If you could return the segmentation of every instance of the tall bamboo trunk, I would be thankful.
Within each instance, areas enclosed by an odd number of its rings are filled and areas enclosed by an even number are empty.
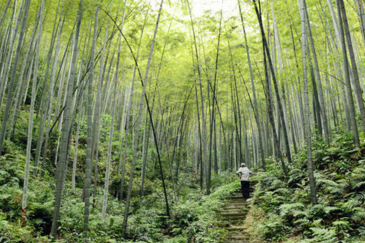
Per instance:
[[[358,129],[356,121],[356,116],[353,98],[349,72],[349,65],[347,55],[347,50],[345,44],[345,40],[343,24],[343,17],[345,17],[341,15],[341,5],[340,0],[336,0],[338,14],[339,22],[339,34],[340,44],[342,49],[343,59],[343,76],[345,80],[346,84],[346,93],[348,101],[347,100],[349,107],[349,117],[351,126],[351,130],[353,137],[355,146],[358,148],[360,145],[359,138]]]
[[[115,79],[114,84],[114,90],[111,109],[111,116],[109,136],[109,140],[107,156],[107,160],[105,178],[104,195],[103,199],[102,212],[102,219],[104,220],[106,216],[107,203],[109,191],[108,188],[109,188],[110,172],[111,156],[112,150],[113,134],[114,128],[114,124],[115,104],[117,91],[118,75],[119,67],[120,53],[121,45],[119,45],[118,56],[116,71],[116,74],[114,78]]]
[[[315,69],[315,75],[316,81],[319,83],[315,86],[318,88],[319,108],[319,109],[321,116],[321,121],[323,124],[322,126],[327,146],[329,146],[330,138],[330,127],[328,126],[327,115],[326,107],[325,103],[324,94],[322,87],[322,83],[319,68],[315,46],[310,23],[307,9],[306,5],[306,1],[304,0],[303,3],[304,4],[305,16],[306,24],[307,24],[311,50],[312,52]]]
[[[266,88],[268,100],[268,113],[270,117],[270,120],[272,127],[274,143],[275,148],[276,152],[276,156],[280,159],[285,176],[288,177],[288,171],[283,159],[282,155],[280,151],[278,137],[275,126],[274,122],[274,118],[272,108],[271,92],[270,87],[269,76],[266,58],[268,58],[272,77],[275,84],[276,84],[276,79],[273,66],[270,55],[270,52],[267,43],[265,33],[263,27],[262,21],[262,17],[257,7],[256,0],[253,0],[254,5],[260,28],[262,38],[264,54],[265,73],[266,81]],[[276,85],[275,86],[276,91],[277,97],[278,95],[278,89]],[[279,101],[279,107],[281,107],[281,103]],[[280,100],[280,96],[279,99],[277,100]]]
[[[55,239],[57,234],[58,224],[58,220],[60,212],[61,202],[62,193],[66,176],[66,171],[68,156],[70,133],[72,127],[71,120],[72,98],[74,82],[76,63],[77,52],[78,44],[78,40],[80,32],[82,17],[82,6],[83,0],[80,0],[77,21],[74,43],[74,49],[72,59],[70,74],[67,90],[67,95],[65,104],[65,108],[63,121],[61,142],[59,164],[58,162],[56,175],[57,180],[56,183],[55,208],[52,221],[51,234]]]
[[[238,0],[239,9],[241,20],[244,36],[245,40],[246,52],[249,66],[250,72],[251,83],[254,100],[254,104],[255,108],[254,110],[255,114],[255,120],[258,128],[259,146],[259,152],[261,156],[261,163],[264,170],[265,172],[266,168],[265,159],[264,155],[263,146],[261,125],[259,120],[258,109],[256,94],[255,85],[252,67],[251,62],[249,47],[247,39],[247,37],[243,20],[243,16],[242,14],[240,0]]]
[[[40,12],[39,30],[37,39],[36,44],[36,52],[34,68],[35,73],[32,82],[32,91],[31,104],[29,114],[30,114],[28,128],[28,135],[26,152],[26,156],[25,171],[23,189],[22,205],[21,216],[21,221],[25,220],[25,216],[27,204],[28,188],[29,179],[30,161],[31,152],[33,124],[33,120],[35,101],[37,95],[36,88],[37,84],[38,68],[39,59],[40,45],[42,29],[42,24],[44,8],[44,4],[45,0],[42,0]]]
[[[282,121],[283,126],[283,130],[285,145],[285,147],[288,158],[289,163],[291,163],[292,162],[291,157],[291,153],[289,144],[289,140],[284,117],[282,105],[280,101],[281,100],[280,98],[278,85],[274,68],[266,38],[262,22],[262,17],[257,7],[256,0],[253,0],[255,7],[256,14],[259,22],[261,34],[262,34],[263,44],[267,55],[269,66],[271,72],[271,76],[273,80],[277,102],[278,104],[279,117],[277,118]]]
[[[0,135],[0,154],[2,153],[3,149],[3,147],[6,131],[11,105],[11,101],[13,96],[13,90],[16,77],[16,72],[20,58],[21,54],[21,50],[22,44],[24,38],[25,32],[28,16],[30,5],[31,0],[26,0],[24,8],[24,12],[23,17],[22,24],[18,40],[18,42],[13,65],[11,72],[10,81],[8,89],[8,93],[6,102],[6,106],[3,114],[3,118],[1,126]],[[1,98],[0,100],[0,106],[1,104]],[[20,15],[19,13],[19,17],[20,19]]]
[[[153,51],[159,23],[161,13],[163,4],[163,0],[161,0],[160,6],[156,23],[156,25],[151,45],[151,47],[145,74],[142,93],[139,103],[139,110],[137,118],[135,130],[139,133],[140,126],[142,113],[143,109],[143,102],[146,91],[147,84],[150,65],[151,63]],[[134,145],[133,158],[131,166],[129,185],[125,207],[125,211],[123,223],[122,228],[122,234],[125,238],[127,228],[127,224],[128,220],[130,203],[133,184],[134,173],[137,153],[137,150],[139,138],[138,133],[135,138]]]
[[[213,124],[215,120],[215,102],[216,91],[217,77],[219,58],[219,53],[221,34],[221,29],[223,17],[223,0],[222,1],[222,2],[220,14],[220,19],[219,30],[218,39],[217,50],[215,67],[214,80],[214,84],[212,92],[212,111],[210,125],[210,135],[209,162],[207,174],[206,187],[206,192],[208,196],[210,193],[211,169],[212,171],[212,149],[213,129]]]
[[[363,98],[363,93],[362,89],[360,85],[359,74],[355,58],[353,46],[348,22],[345,8],[343,0],[340,0],[340,6],[342,14],[343,21],[345,32],[347,45],[351,62],[353,77],[353,83],[355,94],[356,94],[357,102],[360,111],[361,117],[362,128],[365,135],[365,110]]]
[[[302,50],[303,72],[303,76],[304,96],[305,120],[306,132],[307,154],[307,161],[308,165],[309,179],[311,195],[311,201],[313,205],[317,204],[317,200],[315,190],[315,182],[313,170],[312,150],[311,143],[311,130],[309,122],[310,115],[309,110],[308,86],[307,77],[307,62],[306,58],[307,52],[307,38],[306,15],[306,9],[305,0],[300,0],[299,2],[300,14],[301,18],[302,36]]]

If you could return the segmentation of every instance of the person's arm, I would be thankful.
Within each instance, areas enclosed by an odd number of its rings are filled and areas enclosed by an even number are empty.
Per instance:
[[[249,176],[252,177],[253,175],[253,174],[249,169]]]
[[[242,172],[240,168],[236,173],[239,177],[240,178],[242,178]]]

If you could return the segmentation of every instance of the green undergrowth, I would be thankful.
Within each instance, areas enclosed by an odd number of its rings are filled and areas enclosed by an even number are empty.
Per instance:
[[[224,204],[227,197],[237,191],[240,187],[239,179],[234,182],[220,187],[218,189],[208,196],[201,194],[191,193],[184,202],[173,207],[173,215],[169,229],[171,233],[180,235],[179,236],[163,241],[170,243],[201,242],[223,242],[223,239],[226,234],[224,231],[213,226],[219,221],[216,217],[215,212],[223,207]]]
[[[141,196],[141,159],[137,160],[126,238],[122,238],[122,228],[125,204],[118,196],[121,186],[121,177],[117,172],[117,165],[120,153],[112,152],[112,164],[106,218],[102,219],[102,205],[108,141],[108,127],[104,125],[100,135],[99,158],[96,197],[91,197],[92,205],[89,224],[89,242],[185,242],[193,239],[197,242],[218,242],[224,237],[224,232],[214,229],[213,225],[216,221],[213,212],[221,207],[225,198],[239,188],[239,182],[233,173],[223,172],[219,175],[214,174],[211,181],[212,193],[207,197],[205,191],[200,190],[199,180],[189,164],[182,166],[179,171],[179,180],[172,184],[168,160],[164,153],[162,159],[162,167],[165,178],[171,218],[167,217],[164,195],[161,177],[159,170],[155,169],[157,162],[154,155],[154,147],[148,150],[149,157],[144,188],[144,196]],[[57,143],[56,135],[52,134],[47,158],[36,168],[33,159],[35,154],[37,130],[35,130],[32,143],[30,173],[27,204],[25,215],[25,222],[23,226],[20,219],[23,190],[27,132],[27,119],[19,119],[11,140],[6,140],[4,146],[4,152],[0,159],[0,242],[50,242],[49,237],[54,208],[55,174],[56,169],[55,158]],[[64,190],[61,208],[57,242],[82,242],[82,236],[84,217],[83,188],[86,154],[86,126],[83,121],[80,126],[76,174],[76,190],[71,190],[71,179],[74,150],[74,143],[71,143],[66,184]],[[125,199],[129,178],[130,163],[127,163],[123,199]],[[133,150],[129,147],[126,152],[128,162],[132,159]],[[119,151],[120,143],[114,143],[112,151]],[[27,117],[27,113],[22,111],[20,117]],[[104,121],[107,125],[108,116],[103,116]],[[186,157],[186,150],[181,154]],[[93,174],[92,181],[96,178]]]
[[[91,242],[184,242],[194,238],[195,242],[220,242],[225,233],[212,227],[216,221],[214,211],[222,207],[225,198],[239,188],[239,182],[235,180],[234,174],[223,172],[220,176],[213,175],[212,179],[213,191],[209,196],[205,195],[205,191],[200,191],[198,183],[190,179],[178,181],[175,186],[178,190],[175,197],[171,181],[166,180],[171,219],[166,216],[166,208],[162,186],[162,182],[158,177],[153,179],[151,174],[146,179],[146,192],[144,196],[140,197],[140,187],[141,179],[137,176],[134,182],[127,232],[127,236],[124,240],[121,235],[124,212],[124,203],[119,201],[115,195],[112,180],[109,194],[106,218],[103,221],[101,213],[103,193],[103,183],[98,187],[94,206],[91,210],[89,226],[89,237]],[[6,144],[11,153],[4,155],[0,159],[0,242],[50,242],[49,236],[53,213],[55,181],[52,174],[46,169],[34,176],[35,167],[31,166],[28,196],[28,205],[26,211],[26,224],[22,226],[20,218],[23,188],[25,158],[23,154],[23,149],[13,144]],[[59,224],[59,231],[58,242],[82,242],[84,204],[82,198],[82,183],[77,184],[75,191],[71,190],[71,181],[67,180],[63,196]],[[181,178],[191,178],[191,172],[181,171]],[[71,169],[69,164],[68,179],[71,174]]]
[[[115,197],[109,195],[107,219],[102,220],[101,210],[103,193],[99,188],[95,205],[91,212],[89,237],[91,242],[184,242],[194,238],[195,242],[220,242],[225,233],[212,227],[216,221],[214,212],[222,207],[225,198],[239,188],[239,183],[234,182],[218,188],[211,195],[207,196],[198,189],[191,189],[183,188],[184,195],[180,195],[179,201],[174,201],[173,190],[168,188],[171,218],[166,217],[165,204],[162,187],[157,181],[154,192],[146,196],[132,198],[130,217],[129,215],[127,238],[123,239],[121,233],[124,211],[124,204],[119,202]],[[50,242],[49,235],[52,220],[54,197],[54,186],[53,179],[45,174],[44,180],[31,179],[29,192],[25,226],[21,226],[20,216],[22,193],[22,165],[16,166],[14,161],[10,161],[7,169],[0,169],[1,178],[0,185],[0,235],[6,242]],[[84,204],[81,197],[82,189],[78,188],[74,191],[70,190],[71,183],[67,183],[61,209],[58,242],[82,242],[82,236]],[[1,161],[1,168],[4,168],[4,161]]]
[[[307,162],[306,149],[293,157],[293,164],[289,165],[290,169],[290,177],[286,180],[279,165],[272,160],[268,160],[267,172],[260,172],[256,178],[259,182],[254,193],[254,197],[250,200],[252,205],[247,224],[255,237],[271,242],[321,242],[325,243],[348,242],[365,242],[365,148],[365,144],[362,144],[360,149],[353,148],[351,135],[347,134],[336,135],[328,148],[321,139],[313,140],[313,152],[314,172],[318,204],[312,205],[310,199],[310,192],[307,168]]]

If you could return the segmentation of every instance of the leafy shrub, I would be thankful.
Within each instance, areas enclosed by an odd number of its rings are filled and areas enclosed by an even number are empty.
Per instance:
[[[252,227],[260,228],[256,233],[261,239],[281,241],[292,236],[300,236],[304,242],[323,242],[356,241],[362,237],[359,233],[364,231],[361,225],[365,217],[365,195],[363,191],[365,187],[365,171],[363,149],[354,149],[352,143],[352,137],[347,134],[335,135],[330,147],[327,148],[323,140],[319,139],[313,141],[313,158],[316,169],[314,174],[316,183],[317,205],[312,206],[310,200],[310,193],[306,161],[305,149],[297,155],[293,156],[294,160],[287,183],[282,178],[277,163],[271,159],[267,160],[267,172],[259,173],[256,178],[259,182],[254,193],[254,197],[250,200],[254,207],[264,212],[259,220],[251,222]]]

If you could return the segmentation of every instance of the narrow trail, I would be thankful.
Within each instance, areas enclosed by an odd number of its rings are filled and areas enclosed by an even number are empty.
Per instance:
[[[217,226],[220,228],[224,228],[228,234],[224,241],[226,243],[257,243],[260,241],[250,241],[250,237],[248,233],[245,232],[244,223],[246,216],[250,209],[247,205],[246,200],[242,196],[242,192],[238,192],[233,195],[229,197],[227,202],[221,210],[216,213],[220,221]],[[251,184],[250,191],[250,198],[254,189],[254,183]]]

